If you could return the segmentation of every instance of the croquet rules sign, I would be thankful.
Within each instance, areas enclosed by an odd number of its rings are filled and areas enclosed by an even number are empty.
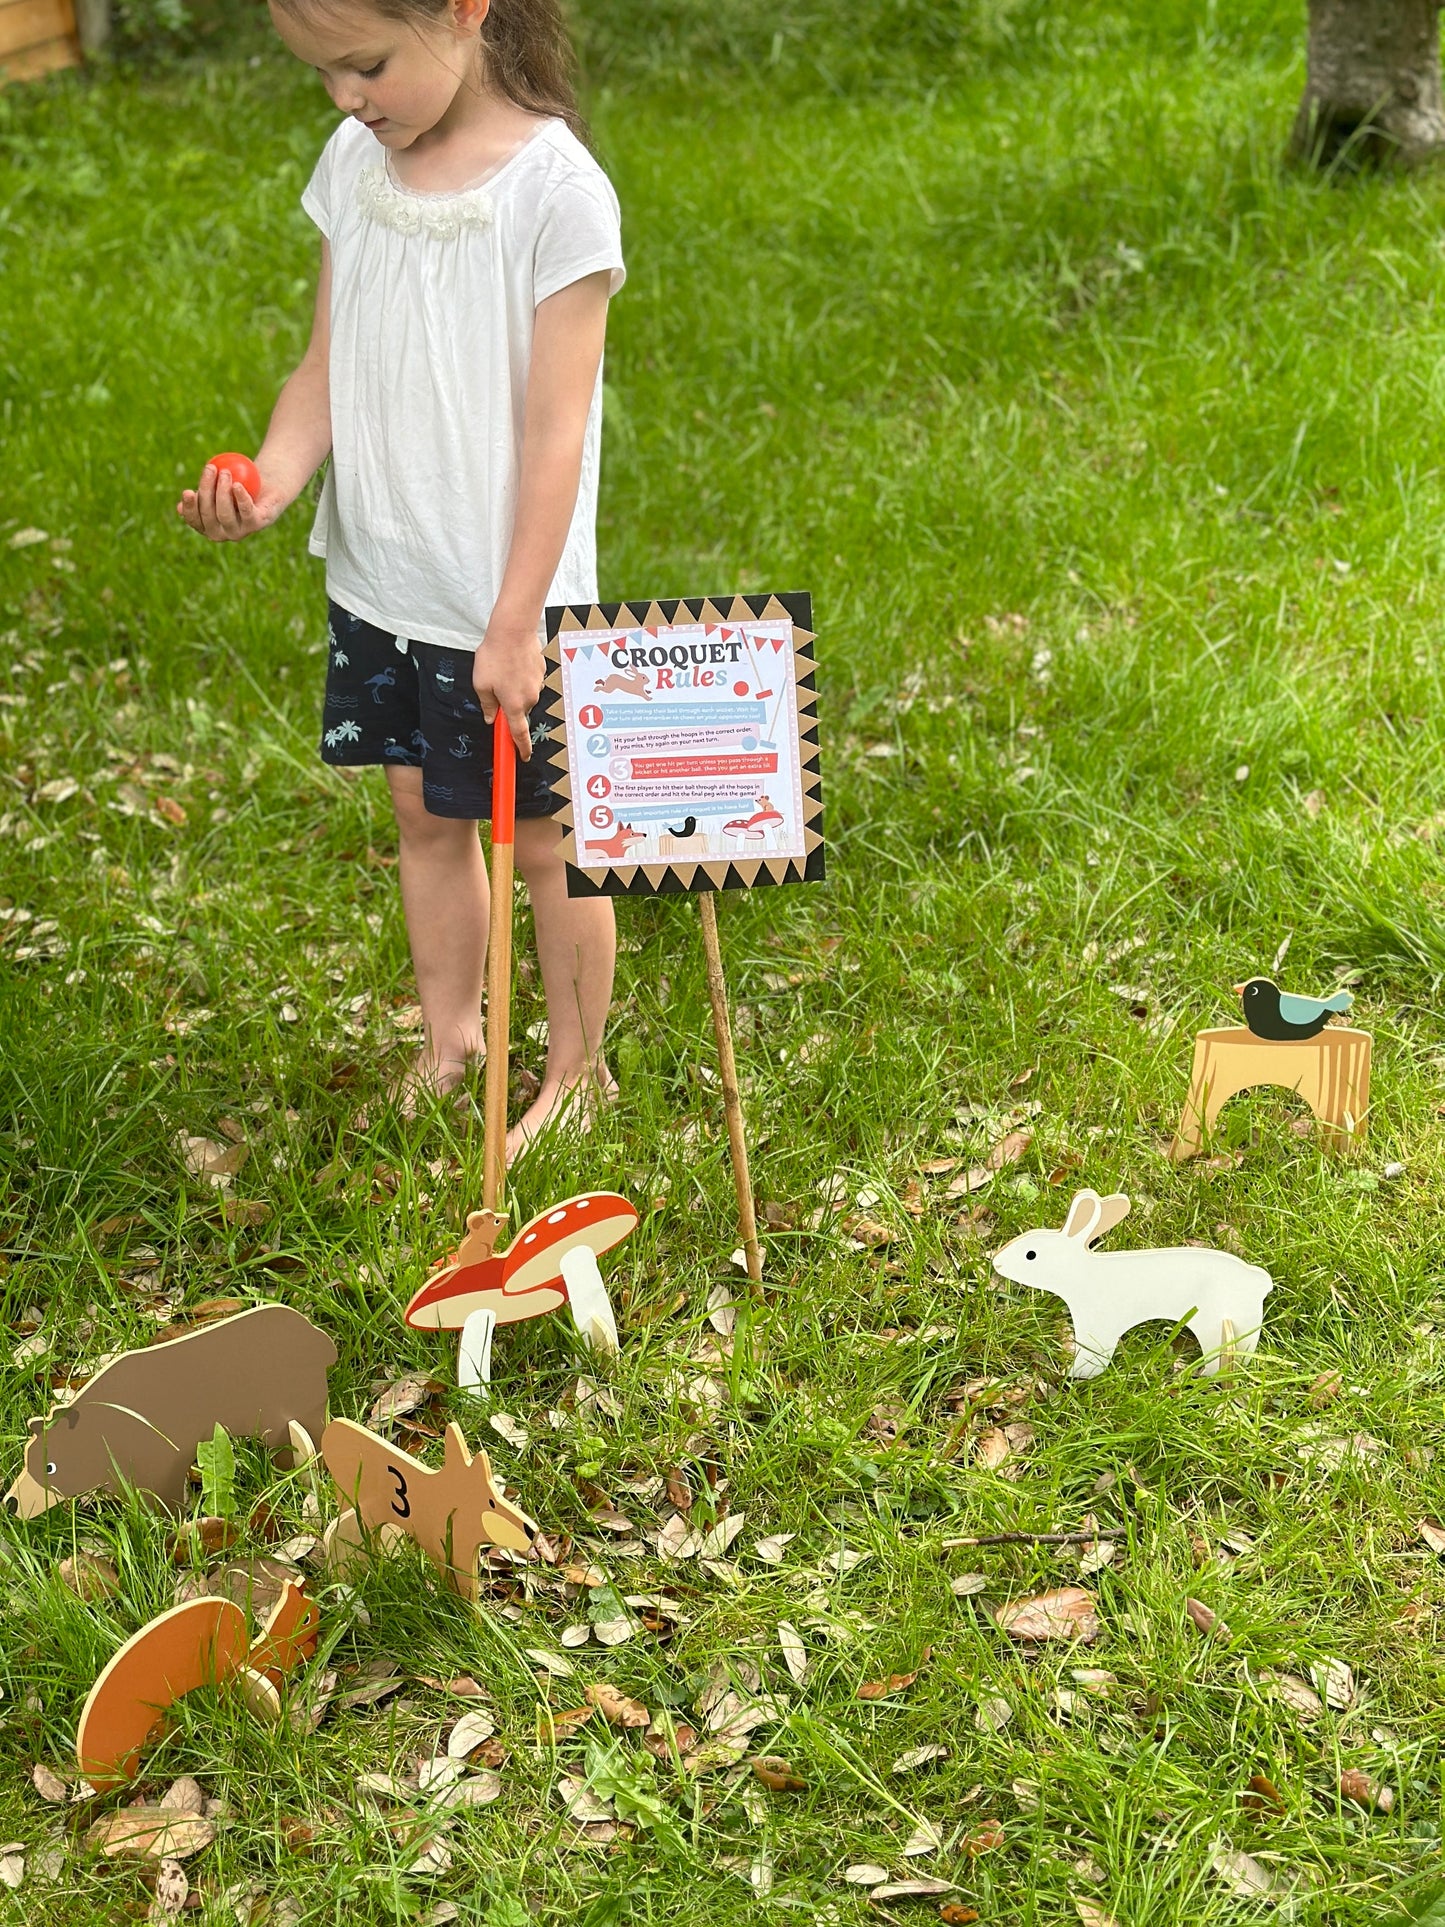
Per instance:
[[[824,860],[810,598],[804,594],[768,594],[548,609],[548,722],[560,772],[557,784],[570,895],[668,893],[817,880],[823,876]]]

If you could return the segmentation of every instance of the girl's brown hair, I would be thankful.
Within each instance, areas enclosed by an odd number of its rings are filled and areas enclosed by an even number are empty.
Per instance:
[[[506,98],[526,111],[562,119],[573,133],[586,142],[588,131],[577,104],[574,79],[575,57],[559,0],[492,0],[480,34],[488,81]],[[383,18],[404,23],[438,23],[449,11],[449,0],[365,0],[365,4]],[[279,0],[291,12],[304,12],[316,4],[316,0]]]

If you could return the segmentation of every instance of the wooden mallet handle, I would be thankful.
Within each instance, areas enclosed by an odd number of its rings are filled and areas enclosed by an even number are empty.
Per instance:
[[[516,752],[507,719],[500,706],[495,719],[494,736],[490,894],[490,929],[487,964],[487,1057],[485,1081],[483,1209],[500,1210],[505,1186],[512,950]]]

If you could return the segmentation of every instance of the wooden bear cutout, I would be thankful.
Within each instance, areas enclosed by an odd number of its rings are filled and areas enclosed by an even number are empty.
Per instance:
[[[211,1438],[218,1424],[233,1437],[257,1436],[271,1449],[289,1445],[289,1423],[296,1421],[315,1437],[326,1420],[327,1372],[338,1356],[332,1340],[292,1307],[268,1303],[112,1360],[44,1419],[32,1419],[25,1465],[5,1496],[21,1518],[34,1517],[59,1501],[102,1489],[118,1496],[128,1484],[150,1495],[161,1507],[178,1510],[185,1501],[188,1475],[200,1443]]]

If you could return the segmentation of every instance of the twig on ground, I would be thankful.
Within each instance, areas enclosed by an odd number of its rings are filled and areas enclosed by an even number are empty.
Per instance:
[[[1083,1530],[1060,1532],[1011,1531],[987,1535],[950,1538],[941,1541],[942,1550],[1020,1543],[1065,1544],[1094,1543],[1108,1535],[1096,1528]]]

